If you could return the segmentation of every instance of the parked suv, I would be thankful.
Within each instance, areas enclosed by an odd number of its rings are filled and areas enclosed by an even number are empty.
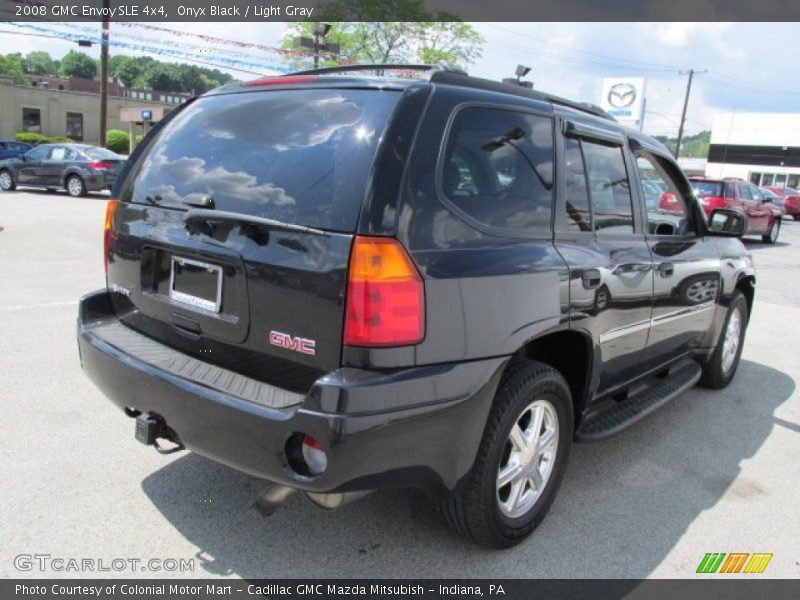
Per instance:
[[[748,225],[746,234],[755,234],[760,235],[765,243],[774,244],[779,236],[783,211],[773,204],[770,196],[764,194],[760,188],[744,180],[731,178],[717,179],[694,177],[690,179],[702,206],[707,215],[717,208],[731,208],[742,212],[747,218]]]
[[[224,86],[176,109],[140,143],[113,190],[105,221],[106,288],[80,300],[78,339],[83,369],[103,393],[136,421],[136,438],[164,453],[186,448],[272,483],[256,505],[267,514],[292,491],[301,490],[320,506],[335,507],[377,488],[417,486],[438,500],[450,524],[480,544],[501,548],[521,541],[542,519],[557,495],[572,443],[610,437],[696,384],[723,389],[736,371],[753,302],[755,277],[750,257],[738,239],[746,225],[740,212],[719,208],[706,221],[688,183],[664,146],[639,132],[624,128],[598,109],[520,87],[435,69],[426,80],[319,71]],[[645,203],[645,180],[675,197],[667,213]]]

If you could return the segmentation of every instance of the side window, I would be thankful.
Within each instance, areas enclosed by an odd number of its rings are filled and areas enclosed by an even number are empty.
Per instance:
[[[607,145],[584,140],[581,143],[587,171],[593,217],[594,229],[598,234],[633,234],[633,219],[632,200],[629,181],[621,145]]]
[[[48,155],[50,151],[50,147],[38,147],[28,152],[26,156],[29,159],[37,161],[44,160]]]
[[[752,199],[757,202],[762,202],[764,198],[763,194],[759,188],[753,185],[749,185]]]
[[[589,200],[589,194],[584,160],[580,142],[573,138],[565,138],[565,188],[567,223],[570,231],[592,231],[591,214]]]
[[[62,146],[52,148],[50,155],[50,160],[61,161],[65,160],[67,149]]]
[[[743,184],[738,186],[740,196],[742,200],[752,201],[753,199],[750,189],[750,186],[746,184]]]
[[[679,187],[674,178],[669,174],[670,166],[663,159],[645,152],[636,153],[636,161],[641,186],[641,190],[645,203],[647,214],[649,232],[661,235],[682,235],[688,232],[689,225],[689,212],[686,200],[682,195]]]
[[[549,233],[553,200],[553,123],[551,118],[510,110],[479,107],[469,107],[459,111],[453,123],[442,164],[441,192],[454,207],[476,221],[489,227],[531,233]]]

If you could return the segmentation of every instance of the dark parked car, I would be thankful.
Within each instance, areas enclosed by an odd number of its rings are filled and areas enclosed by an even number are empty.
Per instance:
[[[30,150],[33,147],[25,143],[9,140],[0,140],[0,160],[9,159],[24,153]]]
[[[13,191],[18,186],[45,188],[51,190],[64,187],[70,196],[83,196],[88,192],[108,189],[112,187],[121,168],[125,161],[124,157],[104,148],[81,144],[44,144],[35,147],[24,154],[0,162],[0,188],[4,191]]]
[[[300,490],[321,507],[335,507],[381,487],[418,486],[440,501],[449,523],[480,544],[501,548],[519,542],[537,526],[555,499],[573,441],[600,440],[617,433],[698,383],[716,389],[726,387],[736,372],[754,297],[755,276],[751,259],[739,239],[746,222],[737,210],[718,209],[706,220],[688,182],[662,143],[622,126],[599,109],[516,86],[434,69],[427,80],[358,76],[338,68],[224,86],[176,109],[151,131],[129,160],[108,204],[105,228],[106,287],[80,300],[78,338],[83,369],[105,395],[135,421],[136,439],[165,453],[187,448],[271,483],[256,505],[267,514],[291,492]],[[641,171],[677,200],[667,215],[646,206]]]
[[[742,179],[732,178],[717,179],[701,177],[691,177],[690,181],[706,214],[710,216],[711,212],[718,208],[728,208],[736,210],[745,215],[748,223],[747,234],[760,235],[765,243],[774,244],[779,236],[783,213],[781,209],[773,205],[770,198],[764,195],[760,188]]]

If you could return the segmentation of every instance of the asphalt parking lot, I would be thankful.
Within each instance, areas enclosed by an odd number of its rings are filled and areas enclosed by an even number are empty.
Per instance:
[[[441,523],[425,499],[413,491],[378,492],[335,512],[323,512],[297,494],[267,520],[248,507],[262,488],[261,482],[190,453],[164,457],[134,441],[133,423],[107,401],[81,373],[75,339],[77,298],[104,285],[101,251],[104,195],[73,199],[62,193],[20,192],[0,194],[0,379],[4,409],[0,469],[0,577],[89,576],[93,573],[16,570],[13,557],[22,554],[48,554],[53,557],[102,559],[108,564],[115,558],[195,559],[194,572],[106,572],[93,575],[129,577],[559,577],[691,577],[706,552],[767,552],[775,554],[763,577],[800,577],[800,392],[800,222],[786,222],[776,247],[748,241],[758,270],[756,301],[739,372],[731,386],[721,393],[696,388],[609,442],[574,446],[565,482],[549,516],[533,536],[515,549],[496,553],[471,546]]]

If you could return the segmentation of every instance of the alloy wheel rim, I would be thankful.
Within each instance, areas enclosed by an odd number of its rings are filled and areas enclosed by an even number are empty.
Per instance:
[[[711,290],[715,283],[707,280],[698,281],[690,285],[686,293],[686,298],[693,303],[698,303],[710,299]]]
[[[741,336],[741,311],[737,308],[732,313],[726,327],[722,351],[722,369],[725,374],[729,373],[733,366],[739,348]]]
[[[82,187],[80,180],[76,178],[72,178],[69,182],[69,190],[72,195],[79,195],[81,191]]]
[[[10,188],[11,182],[11,177],[9,173],[4,171],[5,172],[0,173],[0,188],[7,190]]]
[[[778,237],[779,229],[780,226],[778,222],[774,223],[772,228],[770,231],[770,239],[773,243],[774,242],[776,241]]]
[[[547,400],[537,399],[526,407],[514,422],[503,451],[496,480],[496,496],[501,513],[509,518],[518,518],[529,512],[541,495],[551,476],[558,449],[559,429],[558,417],[553,404]]]

